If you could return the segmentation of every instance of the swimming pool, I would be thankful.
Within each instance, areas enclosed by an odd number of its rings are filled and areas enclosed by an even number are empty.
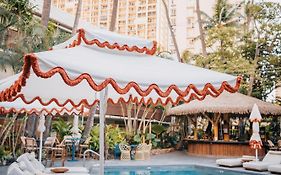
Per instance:
[[[252,175],[257,173],[238,172],[236,171],[222,169],[218,168],[207,167],[194,165],[186,165],[184,166],[153,166],[147,167],[149,166],[141,167],[136,166],[132,167],[106,167],[105,170],[105,175],[217,175],[221,174],[228,175]]]

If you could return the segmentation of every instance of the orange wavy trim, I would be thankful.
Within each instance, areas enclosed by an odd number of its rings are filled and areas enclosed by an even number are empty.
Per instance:
[[[85,79],[88,83],[91,88],[96,91],[100,91],[106,87],[110,84],[119,94],[126,94],[133,87],[140,96],[145,97],[149,95],[154,89],[160,97],[167,97],[164,103],[159,97],[154,103],[151,98],[144,102],[143,98],[137,101],[136,98],[130,99],[139,103],[143,102],[147,104],[152,103],[156,104],[157,103],[166,104],[170,102],[174,104],[178,103],[180,101],[188,102],[193,99],[203,100],[207,95],[212,95],[210,96],[216,97],[226,90],[232,93],[236,92],[239,88],[241,80],[241,77],[238,77],[234,88],[225,81],[224,81],[219,89],[216,89],[212,84],[208,83],[204,86],[203,90],[197,89],[195,85],[191,84],[184,90],[179,89],[176,85],[172,85],[168,87],[164,92],[155,84],[151,84],[148,88],[144,90],[135,82],[130,82],[123,88],[119,87],[119,86],[115,80],[110,78],[106,79],[100,84],[96,84],[90,75],[86,73],[80,75],[74,79],[70,79],[68,75],[65,70],[61,67],[57,67],[53,68],[46,72],[42,72],[37,61],[37,57],[33,54],[29,54],[24,56],[24,64],[22,73],[18,80],[10,87],[0,93],[0,101],[11,101],[12,97],[14,97],[20,92],[22,87],[26,85],[26,81],[29,77],[31,68],[38,77],[45,78],[51,78],[54,74],[59,73],[66,84],[70,86],[74,86],[78,84]],[[176,101],[167,96],[169,96],[172,91],[175,91],[178,95]],[[80,100],[82,101],[78,104],[85,103],[90,106],[94,104],[90,104],[84,100]],[[190,94],[190,96],[187,100],[183,98]],[[70,98],[64,103],[65,105],[68,101],[71,102]],[[41,104],[46,105],[41,99]],[[53,99],[49,101],[57,101],[57,99]],[[194,93],[189,94],[192,89]],[[77,106],[77,104],[72,103],[73,106]],[[33,100],[37,99],[36,96]]]
[[[139,53],[145,53],[149,55],[153,55],[156,52],[157,48],[157,42],[155,41],[153,41],[153,45],[151,49],[150,49],[145,46],[141,48],[140,48],[137,46],[128,46],[127,44],[121,45],[120,46],[117,42],[112,44],[107,41],[103,42],[101,42],[97,39],[88,40],[85,35],[85,31],[84,29],[80,29],[76,32],[78,32],[78,36],[77,39],[72,42],[67,48],[75,47],[80,45],[82,40],[88,45],[96,45],[101,48],[116,49],[123,51],[125,50],[129,52],[133,52],[135,51]]]
[[[75,108],[70,109],[63,108],[59,110],[55,108],[49,110],[45,108],[41,108],[43,109],[39,110],[35,108],[29,109],[23,108],[19,110],[15,108],[11,108],[7,109],[3,107],[0,107],[0,113],[3,114],[15,112],[13,113],[26,113],[30,115],[31,114],[35,114],[39,116],[42,112],[45,112],[54,116],[57,114],[61,115],[66,114],[72,115],[74,114],[78,115],[83,113],[83,111],[79,111],[78,109],[76,113],[74,110]]]
[[[261,149],[263,144],[262,143],[261,141],[251,140],[249,143],[250,147],[253,149]]]

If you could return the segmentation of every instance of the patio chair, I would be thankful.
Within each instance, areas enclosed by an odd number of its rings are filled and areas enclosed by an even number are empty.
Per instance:
[[[89,137],[83,142],[85,143],[79,144],[79,152],[78,156],[79,158],[83,157],[83,154],[85,150],[89,149],[90,145],[91,137]],[[88,154],[89,156],[89,153]]]
[[[131,160],[131,156],[130,151],[131,153],[131,147],[127,145],[123,144],[119,144],[119,148],[121,152],[120,160]]]
[[[145,144],[140,144],[136,147],[135,156],[135,160],[145,160],[144,153],[145,148],[146,150],[146,144],[144,143]]]
[[[24,154],[26,150],[26,140],[25,142],[26,137],[25,136],[21,136],[20,138],[21,142],[21,149]]]
[[[278,147],[274,145],[274,144],[271,140],[267,140],[268,144],[270,150],[278,150]]]
[[[146,144],[144,151],[144,156],[145,160],[149,160],[150,158],[152,146],[151,142],[150,144]]]
[[[26,152],[33,152],[38,150],[38,147],[35,139],[33,138],[26,137],[25,139],[26,147]]]
[[[216,162],[216,164],[220,166],[231,167],[241,167],[243,164],[243,162],[250,161],[256,160],[255,159],[255,157],[253,156],[247,156],[243,155],[242,157],[236,158],[221,159],[217,159]]]
[[[45,168],[42,163],[41,163],[36,159],[35,158],[35,154],[33,153],[26,153],[22,155],[16,160],[20,163],[23,162],[26,166],[27,168],[25,169],[33,174],[43,174],[45,175],[54,174],[56,173],[52,173],[51,170],[53,168]],[[89,175],[89,171],[87,168],[83,167],[64,167],[70,170],[69,171],[62,174],[69,175]],[[62,168],[60,167],[55,167],[58,168]]]
[[[243,166],[245,169],[259,171],[267,171],[270,164],[271,165],[280,164],[281,162],[281,152],[279,151],[269,151],[263,159],[262,161],[255,161],[247,162],[243,163]]]
[[[53,148],[56,141],[56,137],[47,137],[45,142],[44,143],[44,148],[46,151],[46,158],[51,158],[52,151],[52,147]]]
[[[278,150],[281,150],[281,140],[278,140],[277,142]]]
[[[59,161],[60,159],[63,167],[64,165],[65,160],[66,156],[66,147],[64,143],[64,140],[61,142],[60,143],[56,137],[56,146],[51,149],[51,165],[49,166],[53,166],[54,162],[59,159]]]

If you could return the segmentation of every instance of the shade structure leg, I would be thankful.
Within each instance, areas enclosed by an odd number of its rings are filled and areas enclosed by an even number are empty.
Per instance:
[[[99,174],[102,175],[104,175],[104,148],[105,140],[104,136],[105,118],[106,111],[107,105],[107,87],[100,92],[100,112],[99,121],[100,125],[99,130],[99,145],[100,163],[100,170]]]
[[[258,161],[258,149],[255,150],[256,156],[256,161]]]
[[[39,160],[41,163],[42,159],[42,144],[43,136],[43,132],[40,132],[40,139],[39,152]]]

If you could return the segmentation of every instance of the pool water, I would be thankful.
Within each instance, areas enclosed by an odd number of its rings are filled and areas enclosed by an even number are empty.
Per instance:
[[[217,175],[221,174],[228,175],[247,175],[256,174],[254,173],[247,173],[228,170],[217,168],[213,168],[200,166],[192,165],[189,165],[185,166],[161,166],[141,167],[106,167],[105,170],[105,175]]]

